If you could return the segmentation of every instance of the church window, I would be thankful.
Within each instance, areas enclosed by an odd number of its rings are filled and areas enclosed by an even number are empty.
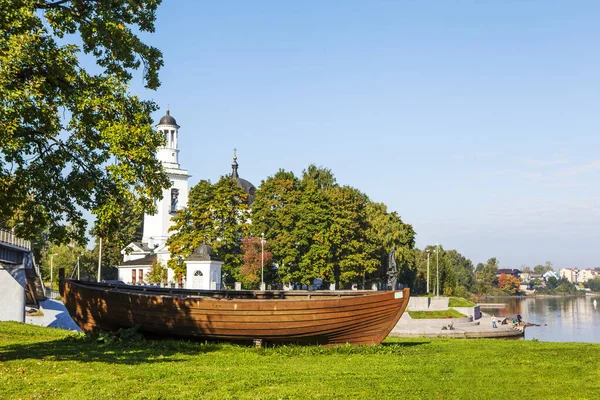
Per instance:
[[[199,270],[198,270],[194,272],[194,276],[203,276],[202,272]]]
[[[178,208],[178,200],[179,190],[174,188],[172,189],[171,190],[171,212],[176,212]]]

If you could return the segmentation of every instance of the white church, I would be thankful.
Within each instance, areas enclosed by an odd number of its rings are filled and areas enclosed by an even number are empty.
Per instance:
[[[161,118],[156,129],[165,136],[166,142],[165,146],[158,149],[157,158],[162,164],[171,181],[171,188],[163,190],[163,198],[157,202],[157,211],[154,215],[144,214],[142,242],[133,242],[120,252],[124,255],[123,262],[118,268],[118,280],[130,284],[145,284],[145,278],[154,263],[159,263],[166,267],[170,256],[166,242],[170,234],[169,229],[173,224],[172,217],[187,206],[189,187],[188,181],[190,176],[187,170],[182,169],[179,163],[179,126],[168,109],[166,115]],[[220,289],[222,260],[215,256],[211,248],[206,245],[201,245],[185,261],[187,268],[187,274],[183,281],[186,288],[197,289]],[[234,160],[232,166],[232,179],[236,180],[238,185],[248,193],[250,204],[254,199],[256,188],[249,181],[239,178],[237,159],[234,153]],[[169,268],[166,284],[178,283],[173,271]]]

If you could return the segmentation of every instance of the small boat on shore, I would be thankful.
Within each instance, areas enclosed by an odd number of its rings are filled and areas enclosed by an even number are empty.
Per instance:
[[[61,297],[72,318],[84,332],[115,331],[119,329],[139,326],[142,333],[161,336],[244,342],[259,340],[269,343],[297,343],[331,345],[349,343],[355,345],[375,345],[380,343],[394,327],[404,312],[409,300],[409,289],[398,291],[218,291],[161,288],[89,282],[66,279],[61,282]]]

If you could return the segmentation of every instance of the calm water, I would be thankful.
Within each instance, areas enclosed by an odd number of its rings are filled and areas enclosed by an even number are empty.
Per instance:
[[[522,316],[524,321],[541,325],[538,326],[527,327],[525,331],[525,340],[536,339],[542,341],[565,342],[591,342],[600,343],[600,296],[584,296],[580,297],[539,297],[504,299],[489,299],[484,302],[505,303],[507,307],[501,308],[482,308],[483,312],[499,316],[512,318],[518,314]],[[593,303],[595,298],[597,304],[595,308]]]

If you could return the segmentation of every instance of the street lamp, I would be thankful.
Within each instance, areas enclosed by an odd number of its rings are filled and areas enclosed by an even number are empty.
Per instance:
[[[436,273],[437,277],[436,292],[436,296],[439,297],[439,244],[436,244]]]
[[[261,236],[261,289],[264,290],[264,233],[262,233]]]
[[[427,294],[429,294],[430,286],[429,288],[429,284],[430,278],[429,280],[430,262],[430,254],[431,250],[430,249],[426,249],[427,257],[427,277],[426,290]]]

